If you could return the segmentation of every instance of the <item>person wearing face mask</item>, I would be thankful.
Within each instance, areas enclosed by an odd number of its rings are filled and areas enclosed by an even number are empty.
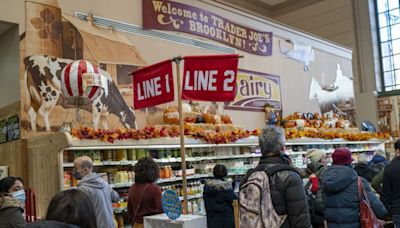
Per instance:
[[[22,214],[24,210],[26,198],[22,179],[18,177],[13,177],[9,176],[11,177],[6,177],[0,180],[0,228],[15,228],[24,227],[26,223]]]
[[[114,228],[115,226],[113,217],[113,213],[112,202],[116,202],[120,199],[118,193],[111,188],[106,181],[97,174],[93,172],[93,163],[90,157],[86,156],[75,158],[74,162],[73,175],[75,179],[80,180],[80,181],[77,187],[88,195],[93,205],[96,217],[97,228]]]

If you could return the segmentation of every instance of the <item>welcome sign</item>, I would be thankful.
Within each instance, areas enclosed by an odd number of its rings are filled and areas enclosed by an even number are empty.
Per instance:
[[[236,94],[234,102],[226,103],[225,108],[233,110],[238,110],[257,111],[264,112],[264,106],[268,103],[274,106],[275,111],[282,111],[280,77],[276,75],[269,74],[239,69],[237,75],[237,87]]]
[[[268,32],[260,31],[240,25],[220,16],[205,10],[180,3],[164,0],[143,0],[143,27],[146,29],[156,29],[188,33],[205,37],[228,45],[233,47],[256,55],[269,56],[272,54],[272,32]]]

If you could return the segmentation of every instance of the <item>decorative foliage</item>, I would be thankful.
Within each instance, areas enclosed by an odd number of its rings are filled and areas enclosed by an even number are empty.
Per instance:
[[[33,18],[31,19],[31,23],[35,29],[39,30],[38,34],[41,39],[45,39],[49,38],[54,42],[58,41],[60,39],[62,31],[62,26],[63,26],[61,21],[57,19],[53,12],[48,8],[43,9],[45,10],[40,11],[40,17]]]

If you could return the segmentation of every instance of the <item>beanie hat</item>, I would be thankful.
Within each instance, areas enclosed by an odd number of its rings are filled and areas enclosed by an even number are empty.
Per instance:
[[[347,165],[352,163],[353,159],[352,160],[352,155],[351,151],[347,148],[343,147],[344,148],[339,148],[335,149],[335,150],[332,156],[333,164],[336,165]]]
[[[307,152],[306,157],[308,157],[312,163],[316,163],[320,161],[322,159],[326,157],[325,151],[324,153],[323,151],[316,149],[312,149]]]

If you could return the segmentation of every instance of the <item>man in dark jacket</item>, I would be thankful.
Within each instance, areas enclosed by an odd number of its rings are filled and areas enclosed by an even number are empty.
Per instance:
[[[350,166],[353,161],[350,150],[346,148],[337,148],[332,155],[333,162],[333,166],[326,169],[322,179],[322,185],[324,196],[324,215],[328,223],[329,228],[349,228],[360,227],[360,201],[358,187],[358,176],[354,169]],[[360,177],[362,179],[362,183],[365,189],[372,208],[375,214],[379,218],[383,218],[387,212],[386,209],[376,196],[372,191],[368,183],[364,178]]]
[[[89,197],[94,207],[96,218],[98,228],[111,228],[115,227],[113,217],[113,213],[112,202],[118,202],[119,196],[117,192],[111,188],[105,180],[97,174],[93,172],[93,163],[90,157],[86,156],[75,158],[74,163],[73,176],[80,181],[77,188],[86,193]]]
[[[396,227],[400,227],[400,139],[398,139],[394,145],[396,156],[389,165],[385,166],[383,177],[383,183],[381,197],[382,201],[388,209],[392,216],[393,221]]]
[[[273,206],[278,215],[287,215],[287,217],[281,228],[297,227],[306,228],[311,227],[310,215],[302,180],[300,176],[297,172],[290,170],[283,170],[276,173],[270,177],[270,187]],[[280,128],[273,126],[268,126],[263,129],[261,134],[259,137],[259,145],[261,150],[262,156],[256,169],[261,168],[265,170],[278,165],[288,165],[288,161],[284,158],[283,154],[285,149],[285,134],[282,128]],[[247,179],[248,174],[244,179]]]

